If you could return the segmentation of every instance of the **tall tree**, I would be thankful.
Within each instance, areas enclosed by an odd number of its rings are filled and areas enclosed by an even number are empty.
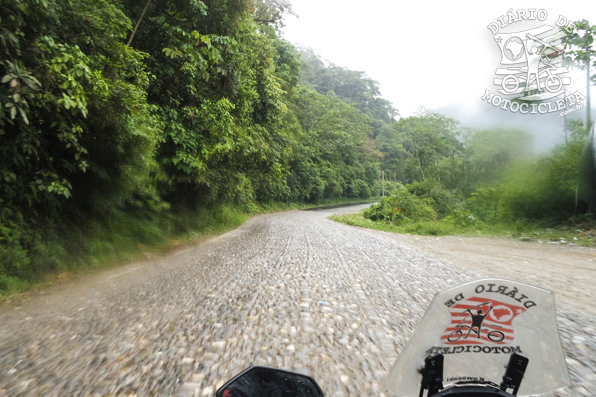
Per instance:
[[[415,116],[401,119],[393,125],[394,132],[405,150],[408,156],[405,160],[405,166],[406,178],[409,182],[414,180],[423,181],[429,178],[437,179],[439,185],[449,188],[457,187],[463,168],[463,145],[458,139],[459,133],[459,123],[455,120],[425,109],[420,109]]]
[[[564,30],[567,34],[564,39],[565,47],[565,58],[572,66],[577,68],[586,72],[586,128],[589,132],[592,124],[590,86],[596,83],[596,51],[593,47],[594,40],[596,36],[596,25],[591,25],[587,20],[583,19],[584,20],[576,21],[574,25],[565,27]]]

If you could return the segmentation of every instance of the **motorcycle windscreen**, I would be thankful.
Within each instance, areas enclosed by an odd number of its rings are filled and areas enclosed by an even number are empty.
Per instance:
[[[529,358],[529,362],[518,394],[523,395],[544,393],[569,385],[570,381],[564,354],[560,343],[555,314],[555,303],[554,294],[547,290],[512,281],[500,279],[484,279],[462,285],[437,294],[408,343],[399,356],[384,383],[385,387],[400,396],[418,396],[422,377],[419,371],[424,366],[424,358],[438,354],[444,354],[443,386],[463,381],[489,381],[500,385],[512,352]]]

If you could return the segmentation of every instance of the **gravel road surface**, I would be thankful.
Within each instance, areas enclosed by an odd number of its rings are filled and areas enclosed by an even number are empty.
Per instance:
[[[250,365],[259,364],[299,371],[315,376],[327,396],[381,396],[385,393],[380,383],[436,293],[450,286],[488,275],[459,265],[453,257],[451,262],[379,233],[333,222],[325,218],[342,208],[317,211],[293,211],[254,217],[236,230],[161,258],[129,265],[23,295],[0,306],[0,396],[210,396],[226,380]],[[558,311],[560,327],[574,386],[556,395],[596,396],[596,316],[566,302]]]

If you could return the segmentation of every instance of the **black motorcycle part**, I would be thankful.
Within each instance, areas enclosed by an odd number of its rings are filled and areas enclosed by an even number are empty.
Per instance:
[[[237,375],[217,390],[216,397],[325,397],[320,387],[312,377],[298,373],[262,366],[252,366]]]
[[[516,353],[513,353],[510,358],[505,375],[503,377],[503,381],[500,386],[501,390],[505,391],[508,389],[513,389],[512,394],[517,395],[522,380],[529,361],[529,359]]]
[[[422,371],[422,376],[421,387],[419,397],[423,397],[424,390],[428,390],[428,396],[435,394],[443,388],[442,379],[443,381],[443,368],[444,356],[440,354],[425,358],[425,365]]]
[[[504,391],[498,389],[487,385],[461,386],[456,385],[448,388],[437,393],[433,395],[429,394],[429,397],[513,397],[513,395]]]

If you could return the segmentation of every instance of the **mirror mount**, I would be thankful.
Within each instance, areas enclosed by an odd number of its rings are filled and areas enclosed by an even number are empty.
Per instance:
[[[217,390],[216,397],[284,397],[288,396],[307,397],[324,397],[322,390],[315,380],[311,377],[303,374],[264,366],[252,366],[241,372]]]
[[[424,393],[424,390],[428,390],[428,396],[431,396],[439,392],[443,387],[442,381],[443,379],[443,371],[444,355],[439,354],[425,359],[425,365],[422,371],[422,379],[419,397],[423,397]]]
[[[505,375],[503,377],[503,381],[500,386],[500,389],[504,391],[509,388],[513,389],[512,394],[516,396],[520,386],[528,364],[529,359],[516,353],[513,353],[510,358],[506,371]]]

